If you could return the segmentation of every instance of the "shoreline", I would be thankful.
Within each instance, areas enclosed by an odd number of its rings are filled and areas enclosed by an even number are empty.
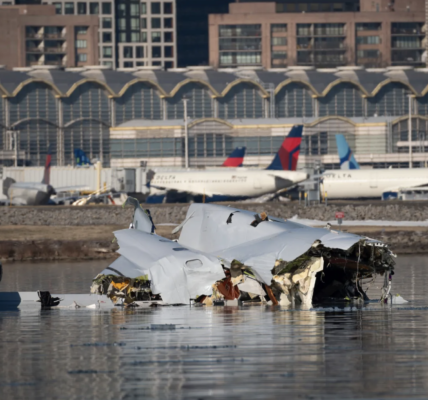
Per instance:
[[[42,226],[20,225],[1,225],[0,230],[0,261],[23,261],[86,260],[109,259],[113,260],[120,255],[116,252],[118,247],[113,234],[114,230],[127,229],[128,225],[68,226]],[[428,227],[383,226],[350,226],[342,225],[339,230],[346,232],[353,233],[381,240],[387,244],[392,251],[398,255],[411,254],[421,254],[428,253]],[[163,225],[158,225],[156,234],[171,239],[177,239],[179,235],[170,233],[175,226]],[[338,229],[338,226],[333,226],[332,229]]]

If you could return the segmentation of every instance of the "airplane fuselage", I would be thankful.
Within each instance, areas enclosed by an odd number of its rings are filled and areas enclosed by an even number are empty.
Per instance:
[[[323,195],[326,191],[329,199],[346,198],[380,198],[382,194],[391,191],[397,191],[401,188],[415,187],[428,185],[428,169],[422,168],[416,168],[412,169],[385,169],[355,170],[328,170],[324,172],[322,176],[321,192]]]
[[[215,195],[237,197],[254,197],[273,192],[290,187],[308,178],[305,172],[292,171],[258,170],[227,169],[219,171],[190,171],[178,172],[156,173],[151,182],[151,186],[155,188],[185,192],[196,194],[205,194],[210,197]]]
[[[51,196],[55,191],[51,185],[41,183],[19,182],[11,184],[8,190],[8,196],[9,200],[12,204],[21,205],[47,205]]]

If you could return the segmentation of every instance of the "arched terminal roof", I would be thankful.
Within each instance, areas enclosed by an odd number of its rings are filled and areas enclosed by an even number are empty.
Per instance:
[[[336,69],[317,69],[310,67],[294,67],[266,70],[254,68],[216,69],[209,67],[193,67],[178,69],[164,70],[153,67],[122,69],[115,71],[103,66],[96,66],[77,68],[61,69],[44,66],[38,66],[11,70],[0,69],[0,91],[3,96],[10,97],[16,96],[23,87],[32,82],[43,82],[49,85],[56,94],[61,97],[70,96],[79,86],[88,82],[94,82],[99,84],[113,97],[121,97],[129,87],[138,82],[146,83],[154,87],[158,90],[161,97],[173,97],[185,84],[196,83],[206,88],[213,97],[224,97],[235,87],[242,84],[250,85],[257,89],[263,97],[268,97],[271,89],[277,93],[292,83],[298,83],[306,87],[314,96],[321,97],[326,96],[332,88],[343,83],[350,83],[360,90],[364,96],[374,96],[384,87],[390,83],[400,83],[409,89],[409,93],[419,96],[424,96],[428,91],[428,68],[414,69],[410,67],[392,67],[381,69],[366,69],[359,67],[340,67]]]

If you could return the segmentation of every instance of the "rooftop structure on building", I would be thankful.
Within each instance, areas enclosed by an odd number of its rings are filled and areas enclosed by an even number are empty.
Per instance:
[[[209,19],[210,53],[210,65],[217,67],[233,67],[246,66],[270,68],[293,66],[313,66],[326,68],[339,66],[356,65],[375,68],[397,65],[426,66],[426,43],[425,0],[383,0],[375,1],[369,0],[333,2],[280,1],[272,2],[252,2],[244,1],[229,4],[229,14],[212,14]]]

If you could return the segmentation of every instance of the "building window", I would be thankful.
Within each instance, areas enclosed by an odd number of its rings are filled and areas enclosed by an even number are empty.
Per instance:
[[[285,51],[272,51],[272,58],[273,60],[280,59],[286,59],[287,57],[287,52]]]
[[[111,68],[113,67],[113,63],[110,61],[105,61],[101,64],[103,65]]]
[[[144,47],[142,46],[138,46],[134,49],[136,49],[136,58],[144,58]]]
[[[380,37],[378,36],[359,36],[361,37],[357,37],[357,44],[380,44]]]
[[[96,3],[92,2],[90,4],[90,14],[94,15],[98,15],[99,13],[99,4],[97,1]]]
[[[153,29],[157,29],[161,28],[161,19],[159,18],[152,18],[151,21],[151,28]]]
[[[173,41],[173,32],[164,32],[164,42],[167,43],[172,43]]]
[[[141,32],[141,41],[142,43],[146,43],[147,41],[147,32]]]
[[[161,58],[161,47],[159,46],[153,46],[152,49],[152,58]]]
[[[286,33],[287,31],[287,24],[271,24],[271,32],[274,33]]]
[[[117,7],[117,16],[120,17],[126,17],[126,5],[123,3],[119,3]]]
[[[314,24],[314,34],[317,35],[343,35],[344,33],[344,24],[340,23],[328,23],[324,24]]]
[[[140,8],[141,6],[141,14],[144,15],[147,13],[147,7],[146,3],[141,3]]]
[[[88,27],[84,26],[76,26],[75,31],[76,35],[86,35],[87,33],[87,31]]]
[[[422,40],[423,37],[401,36],[394,36],[392,37],[391,46],[393,48],[418,48],[418,49],[423,47]]]
[[[103,32],[102,37],[102,42],[107,43],[111,43],[112,41],[112,34],[109,32]]]
[[[161,41],[161,33],[159,32],[152,32],[152,43],[160,43]]]
[[[117,26],[119,30],[126,30],[126,18],[121,18],[117,19]]]
[[[136,64],[137,67],[144,66],[145,66],[145,62],[137,61]]]
[[[141,29],[147,29],[147,18],[142,18],[141,21]]]
[[[62,13],[62,3],[52,3],[55,5],[55,9],[56,13],[57,14],[61,15]]]
[[[102,14],[106,15],[110,15],[112,12],[111,7],[111,3],[109,3],[103,2],[102,5]]]
[[[173,14],[173,6],[171,2],[165,2],[164,5],[164,14]]]
[[[173,28],[173,18],[164,18],[164,28]]]
[[[133,58],[133,48],[130,46],[124,46],[123,49],[123,57],[126,58]]]
[[[70,3],[68,2],[66,3],[65,4],[64,9],[64,13],[67,15],[73,15],[74,13],[74,3]]]
[[[87,41],[85,40],[80,39],[75,41],[75,47],[78,48],[86,48],[87,46]]]
[[[152,66],[161,66],[162,65],[161,61],[153,61],[152,64]]]
[[[285,37],[272,37],[271,42],[272,40],[272,46],[286,46],[287,44],[287,38]]]
[[[87,54],[85,53],[78,53],[77,56],[77,61],[80,62],[87,62]]]
[[[103,18],[102,21],[102,27],[105,29],[111,29],[112,27],[112,19],[110,18]]]
[[[124,68],[133,68],[134,66],[133,62],[131,62],[127,61],[129,62],[124,62]]]
[[[381,30],[381,23],[357,23],[356,26],[356,30],[359,31],[372,31]]]
[[[78,3],[77,4],[77,11],[79,15],[83,15],[87,14],[87,4],[85,3],[80,2]]]
[[[131,30],[140,30],[140,18],[130,18],[130,26]]]
[[[381,55],[380,54],[379,50],[358,50],[357,52],[357,56],[359,59],[372,58],[377,58]]]
[[[261,65],[261,52],[221,52],[220,55],[220,65],[224,66],[225,65]]]
[[[174,68],[174,63],[171,61],[166,61],[165,64],[165,68],[168,69]]]
[[[118,38],[118,42],[122,43],[126,43],[127,41],[127,37],[125,32],[121,32],[120,34],[119,32]]]
[[[256,24],[252,25],[219,25],[219,36],[222,37],[261,37],[261,24]]]
[[[168,58],[172,58],[173,56],[173,47],[171,46],[165,46],[164,49],[164,57]]]
[[[131,16],[135,16],[139,17],[140,15],[140,7],[138,3],[131,3],[130,6],[130,14]]]
[[[134,42],[140,42],[140,32],[131,32],[130,37],[130,42],[136,43]]]
[[[151,14],[160,14],[161,12],[161,3],[157,2],[153,2],[152,4],[151,2]]]
[[[297,32],[297,36],[310,36],[311,34],[311,24],[297,24],[296,28]]]
[[[110,46],[105,46],[102,48],[103,53],[102,53],[104,58],[112,58],[112,47]]]

